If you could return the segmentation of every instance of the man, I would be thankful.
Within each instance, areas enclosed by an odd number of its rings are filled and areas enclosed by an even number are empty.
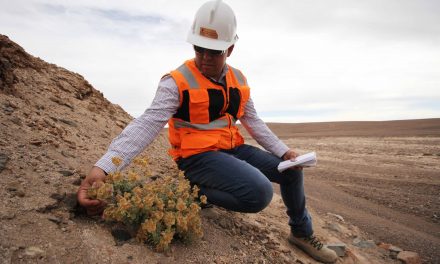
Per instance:
[[[112,143],[107,153],[97,162],[81,185],[78,194],[79,203],[85,207],[90,215],[102,212],[104,204],[100,201],[88,199],[86,194],[88,189],[94,181],[104,179],[106,174],[116,169],[110,159],[116,156],[122,158],[124,167],[149,144],[150,144],[168,121],[169,127],[170,154],[190,182],[199,186],[201,194],[206,195],[210,203],[233,211],[253,213],[261,211],[270,203],[273,193],[271,182],[279,183],[283,200],[286,206],[292,233],[288,239],[316,259],[325,262],[334,262],[337,258],[336,253],[324,246],[313,235],[311,218],[306,209],[303,182],[303,174],[301,168],[291,169],[279,174],[277,167],[280,161],[296,158],[297,154],[277,138],[256,114],[245,76],[238,70],[226,64],[226,59],[231,55],[237,40],[235,15],[230,7],[221,1],[210,1],[201,6],[196,15],[187,40],[194,46],[195,58],[187,61],[179,67],[162,78],[151,106],[138,118],[132,121]],[[238,119],[256,141],[269,152],[245,144],[236,124]]]

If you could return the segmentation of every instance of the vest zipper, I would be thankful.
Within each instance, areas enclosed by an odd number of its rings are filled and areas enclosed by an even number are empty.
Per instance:
[[[227,85],[226,81],[225,84],[222,83],[211,79],[211,81],[218,85],[221,85],[223,88],[225,92],[226,98],[225,108],[221,111],[225,111],[228,109],[229,105],[229,90],[227,86]],[[230,149],[234,148],[233,147],[233,135],[231,130],[232,122],[230,114],[226,113],[225,114],[228,119],[228,128],[230,135]],[[226,78],[226,77],[227,76],[223,77]]]
[[[231,130],[232,122],[231,117],[228,113],[227,115],[228,119],[228,125],[230,136],[230,147],[231,145],[230,149],[234,148],[233,147],[233,135]]]
[[[231,130],[232,122],[230,114],[226,113],[226,114],[228,118],[228,125],[230,136],[230,149],[234,148],[233,147],[233,135]],[[225,90],[226,94],[226,105],[225,112],[228,109],[229,105],[230,98],[229,97],[229,90],[226,83],[226,85],[223,86]]]

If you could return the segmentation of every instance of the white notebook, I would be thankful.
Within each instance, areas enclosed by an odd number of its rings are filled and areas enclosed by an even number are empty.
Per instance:
[[[287,169],[295,166],[308,167],[316,166],[317,162],[316,152],[311,152],[306,154],[298,156],[295,160],[288,160],[281,162],[278,166],[278,172],[282,172]]]

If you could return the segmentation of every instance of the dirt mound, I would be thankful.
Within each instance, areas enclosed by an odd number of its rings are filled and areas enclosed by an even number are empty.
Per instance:
[[[6,36],[0,35],[0,194],[0,263],[223,263],[316,263],[287,242],[288,229],[285,208],[277,194],[269,207],[259,214],[244,214],[228,212],[218,208],[207,209],[202,211],[205,236],[202,240],[189,245],[174,243],[171,251],[165,254],[154,253],[148,246],[132,240],[120,241],[111,235],[118,231],[97,219],[92,219],[78,214],[75,194],[81,180],[93,164],[105,151],[110,142],[132,118],[120,107],[109,102],[80,75],[31,56]],[[321,218],[315,215],[314,219],[317,232],[333,242],[345,242],[348,248],[346,257],[340,259],[339,263],[364,263],[367,259],[371,263],[398,263],[384,250],[380,250],[374,245],[365,249],[351,245],[352,240],[364,241],[362,232],[355,227],[330,215]],[[159,176],[176,171],[176,166],[166,154],[168,144],[165,135],[160,135],[144,153],[150,157],[152,171]],[[337,223],[340,230],[336,232],[327,229]]]

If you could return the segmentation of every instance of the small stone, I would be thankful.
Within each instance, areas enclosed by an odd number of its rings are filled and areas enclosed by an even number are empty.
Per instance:
[[[238,251],[239,251],[239,247],[237,245],[233,244],[230,245],[233,250]]]
[[[18,126],[22,126],[22,122],[20,118],[18,117],[12,117],[10,120],[11,122]]]
[[[36,139],[34,139],[29,142],[31,145],[37,146],[41,146],[43,143],[43,141]]]
[[[376,247],[376,245],[373,240],[363,240],[359,238],[355,238],[353,241],[353,245],[360,248],[371,248]]]
[[[7,162],[8,162],[9,158],[6,154],[0,153],[0,173],[2,172],[5,167]]]
[[[17,190],[15,193],[15,195],[22,198],[22,197],[26,197],[24,196],[26,195],[24,191],[20,190]]]
[[[50,195],[51,198],[57,200],[57,201],[61,201],[65,198],[66,194],[64,194],[54,193]]]
[[[10,211],[5,211],[7,212],[0,212],[0,219],[10,220],[15,218],[16,217],[15,213]]]
[[[344,218],[342,216],[332,213],[326,213],[329,215],[334,217],[340,221],[343,222],[345,222]]]
[[[346,245],[343,243],[331,243],[333,244],[328,244],[327,247],[332,250],[336,252],[336,254],[340,257],[344,257],[345,255],[346,249]]]
[[[69,176],[73,175],[74,173],[74,172],[67,170],[59,170],[61,171],[57,171],[64,176],[68,177]]]
[[[398,247],[388,243],[380,243],[379,242],[378,247],[382,248],[391,252],[399,253],[399,252],[403,251],[402,249]]]
[[[6,190],[8,190],[10,192],[16,192],[21,187],[19,182],[15,181],[10,183],[9,183],[6,188]]]
[[[77,186],[81,185],[82,180],[80,179],[82,178],[79,178],[75,179],[73,182],[72,180],[72,184]]]
[[[401,261],[405,264],[421,264],[422,262],[420,257],[417,253],[409,251],[402,251],[397,255],[397,259]]]
[[[57,119],[60,121],[64,123],[73,127],[77,127],[78,125],[73,121],[66,119]]]
[[[66,151],[62,150],[61,153],[64,157],[71,158],[75,158],[75,155],[72,154]]]
[[[392,245],[391,246],[389,249],[389,251],[398,253],[404,250],[396,246]]]
[[[63,200],[63,201],[65,205],[68,209],[70,212],[75,211],[76,208],[78,204],[77,198],[77,194],[75,193],[69,193],[67,194],[66,194]]]
[[[26,248],[24,253],[26,253],[24,254],[31,257],[35,257],[44,256],[46,252],[41,249],[37,247],[33,246]]]
[[[49,217],[48,215],[48,220],[49,220],[57,224],[60,224],[62,221],[63,220],[58,217],[51,215]]]

